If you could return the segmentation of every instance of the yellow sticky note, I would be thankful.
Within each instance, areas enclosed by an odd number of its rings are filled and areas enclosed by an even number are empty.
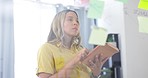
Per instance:
[[[139,28],[139,32],[146,33],[148,33],[148,17],[146,17],[138,16]]]
[[[101,18],[103,12],[104,6],[104,1],[96,0],[90,0],[90,4],[89,5],[87,17],[89,18],[98,19],[96,18]]]
[[[92,30],[89,38],[89,44],[100,45],[105,45],[107,37],[107,30],[104,28],[102,28],[94,26],[93,28],[92,26]]]
[[[138,7],[138,8],[146,10],[148,10],[148,0],[140,0]]]

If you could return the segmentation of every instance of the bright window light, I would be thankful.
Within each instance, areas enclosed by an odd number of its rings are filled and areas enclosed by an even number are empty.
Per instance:
[[[74,0],[39,0],[42,2],[53,4],[57,4],[70,5],[74,5]]]
[[[50,5],[40,4],[35,2],[19,0],[14,0],[14,30],[15,48],[15,78],[37,78],[36,74],[37,60],[37,53],[40,46],[45,42],[46,42],[48,34],[50,30],[50,25],[53,18],[56,13],[56,10],[54,6]]]

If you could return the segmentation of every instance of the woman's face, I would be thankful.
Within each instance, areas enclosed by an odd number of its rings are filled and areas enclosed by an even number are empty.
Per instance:
[[[63,28],[66,35],[73,37],[78,35],[79,31],[79,23],[77,15],[73,12],[68,12],[66,15],[64,23],[64,28]]]

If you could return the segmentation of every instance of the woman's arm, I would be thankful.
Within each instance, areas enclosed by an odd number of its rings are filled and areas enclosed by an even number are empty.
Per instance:
[[[83,60],[88,53],[87,49],[81,49],[83,50],[79,50],[81,51],[68,63],[62,68],[64,69],[62,69],[58,72],[54,74],[46,73],[40,73],[38,74],[39,78],[70,78],[71,73],[75,66],[82,61],[83,61]]]
[[[47,73],[43,73],[45,72],[39,73],[39,76],[38,74],[39,78],[69,78],[70,76],[70,74],[73,69],[65,68],[63,68],[63,69],[58,72],[58,73],[53,74]]]

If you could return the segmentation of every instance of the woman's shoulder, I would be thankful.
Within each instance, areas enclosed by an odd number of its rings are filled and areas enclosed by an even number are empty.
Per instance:
[[[40,46],[42,47],[40,48],[53,48],[51,49],[56,48],[56,46],[48,42],[46,42]]]
[[[46,53],[51,54],[52,54],[56,52],[58,49],[56,46],[50,43],[46,42],[47,43],[42,44],[40,48],[39,49],[39,53],[43,53],[48,54]]]

